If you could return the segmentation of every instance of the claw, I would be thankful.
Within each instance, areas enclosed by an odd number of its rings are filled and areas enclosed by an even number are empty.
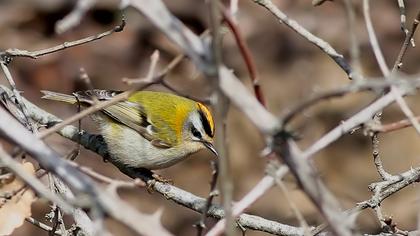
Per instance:
[[[158,174],[154,173],[153,172],[152,177],[153,177],[155,181],[157,181],[167,184],[173,184],[173,180],[168,178],[166,178]]]

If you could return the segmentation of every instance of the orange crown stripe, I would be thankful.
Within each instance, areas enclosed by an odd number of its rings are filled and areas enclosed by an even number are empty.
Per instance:
[[[214,123],[213,118],[210,111],[206,106],[199,102],[197,102],[198,109],[203,113],[209,124],[211,131],[211,135],[215,134],[214,133]]]

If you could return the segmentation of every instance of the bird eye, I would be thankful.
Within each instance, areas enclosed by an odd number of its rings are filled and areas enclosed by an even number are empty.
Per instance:
[[[202,137],[201,133],[193,126],[191,126],[191,132],[193,135],[194,136],[199,139],[203,138]]]

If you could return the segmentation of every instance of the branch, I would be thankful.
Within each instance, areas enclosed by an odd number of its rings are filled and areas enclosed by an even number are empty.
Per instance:
[[[413,41],[413,37],[416,30],[420,21],[420,12],[419,10],[413,22],[412,27],[410,31],[404,31],[406,32],[406,36],[400,51],[396,60],[393,67],[393,71],[394,71],[401,68],[402,66],[402,60],[408,48],[409,43],[412,42],[413,46],[414,45]]]
[[[256,66],[250,51],[245,41],[242,36],[239,28],[230,15],[227,9],[222,9],[221,11],[223,15],[224,20],[227,24],[231,30],[233,34],[239,49],[241,53],[247,68],[250,77],[253,85],[254,93],[257,99],[262,105],[266,107],[266,102],[261,88]]]
[[[30,174],[15,160],[8,154],[6,152],[0,144],[0,162],[1,166],[7,167],[9,169],[18,176],[31,188],[38,194],[43,197],[57,204],[63,210],[68,213],[72,212],[73,207],[61,198],[56,195],[52,193],[45,187],[41,181],[34,176]],[[3,117],[7,113],[0,107],[0,113],[5,113],[1,115]],[[1,129],[0,132],[1,135]]]
[[[275,181],[272,176],[266,176],[260,180],[252,189],[252,190],[247,193],[240,201],[235,204],[232,210],[232,216],[237,217],[243,212],[257,200],[261,197],[270,189],[274,186]],[[221,234],[226,226],[226,220],[224,219],[218,222],[205,236],[216,236]],[[282,166],[275,172],[275,177],[281,179],[287,174],[288,170],[288,166]]]
[[[273,151],[279,156],[281,156],[285,163],[289,166],[290,170],[296,178],[300,186],[305,192],[321,213],[329,225],[333,234],[338,235],[352,235],[352,222],[350,222],[346,215],[339,210],[340,208],[338,201],[323,183],[312,164],[312,162],[304,157],[295,143],[291,140],[289,136],[281,132],[279,132],[274,138],[272,146]]]
[[[215,75],[217,70],[212,63],[213,58],[209,55],[211,55],[209,46],[192,32],[177,18],[170,13],[162,1],[158,0],[151,1],[145,0],[130,0],[128,5],[133,7],[150,20],[157,28],[166,33],[168,37],[182,48],[183,50],[196,65],[206,74],[210,74]]]
[[[88,10],[90,10],[96,2],[96,0],[78,0],[74,9],[62,19],[56,22],[55,29],[56,33],[60,34],[65,32],[77,26],[81,21],[84,16]]]
[[[77,46],[95,41],[112,34],[116,32],[121,32],[124,28],[126,23],[123,17],[121,24],[108,31],[92,36],[87,37],[79,40],[69,42],[65,42],[62,44],[49,48],[36,51],[31,51],[16,49],[8,49],[4,52],[0,52],[0,57],[5,61],[10,62],[11,59],[15,57],[25,57],[33,59],[36,59],[42,56],[60,51],[69,48]],[[8,60],[4,60],[5,57]]]
[[[353,72],[350,66],[344,58],[343,55],[339,54],[332,46],[325,41],[314,35],[308,31],[298,23],[295,20],[291,19],[278,8],[273,4],[271,0],[253,0],[254,2],[267,9],[271,13],[280,21],[313,44],[319,48],[324,52],[337,63],[337,65],[341,67],[351,80],[354,77]]]

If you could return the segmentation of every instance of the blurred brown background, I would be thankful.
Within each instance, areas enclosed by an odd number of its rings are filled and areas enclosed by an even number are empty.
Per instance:
[[[84,88],[78,79],[80,67],[84,67],[96,88],[113,89],[123,89],[127,87],[120,81],[124,77],[140,77],[146,74],[152,50],[159,49],[161,57],[159,64],[162,68],[178,54],[178,49],[172,44],[145,19],[131,8],[126,12],[127,26],[124,31],[95,42],[49,55],[36,60],[21,58],[16,59],[10,67],[18,87],[29,100],[62,118],[70,117],[77,108],[40,99],[40,89],[69,93]],[[267,98],[269,110],[278,116],[312,94],[345,85],[349,83],[344,72],[328,57],[317,48],[280,23],[266,10],[249,1],[240,1],[238,17],[240,28],[252,52],[259,71],[263,91]],[[2,0],[0,4],[0,49],[15,48],[33,50],[45,48],[105,31],[118,24],[121,16],[116,10],[119,1],[99,1],[76,28],[61,35],[54,34],[55,23],[71,11],[76,1],[31,0],[9,1]],[[314,157],[320,173],[327,184],[340,200],[344,209],[354,207],[356,203],[371,198],[367,185],[379,180],[372,161],[370,139],[359,131],[351,135],[347,135]],[[237,201],[254,186],[264,174],[265,161],[259,154],[264,147],[263,140],[251,123],[237,109],[231,108],[227,128],[234,189],[234,197]],[[311,32],[327,41],[339,52],[349,58],[349,35],[345,8],[342,1],[328,2],[319,7],[313,7],[309,1],[297,0],[275,0],[277,6]],[[359,93],[324,102],[307,111],[293,123],[293,128],[302,135],[301,147],[305,148],[325,133],[369,103],[375,94]],[[191,226],[200,219],[197,213],[168,201],[158,194],[148,194],[144,189],[120,191],[121,196],[141,211],[150,213],[163,208],[163,225],[176,235],[195,235],[195,229]],[[419,165],[420,137],[410,128],[380,136],[380,149],[386,170],[397,173]],[[397,1],[377,1],[371,1],[371,12],[373,23],[387,63],[392,66],[404,39],[400,26]],[[211,154],[202,151],[180,164],[160,172],[164,176],[174,179],[175,185],[200,196],[206,197],[209,190]],[[416,213],[418,209],[418,190],[412,185],[386,200],[383,205],[384,213],[394,219],[402,229],[411,230],[416,229]],[[247,212],[287,224],[298,225],[279,188],[274,188],[255,204]],[[205,1],[179,0],[166,2],[170,10],[194,31],[200,33],[208,27],[208,13]],[[167,78],[175,88],[194,96],[203,98],[210,92],[205,80],[188,61],[184,61]],[[375,77],[381,76],[369,44],[360,1],[353,1],[356,8],[356,30],[361,49],[361,59],[364,75]],[[224,42],[224,60],[251,90],[250,82],[241,57],[231,35],[227,32]],[[311,226],[322,222],[321,217],[290,177],[288,183],[290,193]],[[111,177],[127,180],[118,170],[93,153],[83,150],[77,161]],[[403,71],[409,73],[419,73],[420,50],[416,47],[409,49],[404,61]],[[364,210],[358,220],[358,225],[363,232],[377,232],[380,226],[370,210]],[[47,141],[62,154],[68,153],[74,144],[58,136],[53,136]],[[384,123],[398,120],[404,117],[397,106],[393,105],[385,110],[383,118]],[[416,0],[406,0],[407,22],[411,27],[412,19],[420,8],[420,2]],[[44,216],[49,210],[44,201],[39,201],[33,205],[35,218],[45,222]],[[26,222],[24,226],[15,231],[15,235],[32,235],[44,232]],[[109,229],[116,235],[133,235],[125,227],[113,221],[108,221]],[[419,96],[406,98],[414,112],[420,115]],[[82,123],[85,129],[95,133],[95,127],[88,118]],[[246,235],[264,235],[264,233],[249,231]],[[418,32],[414,38],[420,41]]]

